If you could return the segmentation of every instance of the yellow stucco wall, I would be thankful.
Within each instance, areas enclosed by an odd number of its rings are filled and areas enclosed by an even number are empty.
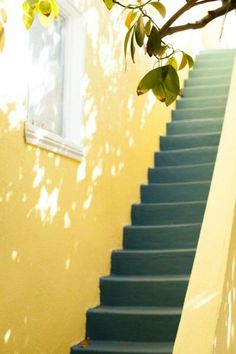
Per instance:
[[[130,223],[130,204],[139,201],[139,185],[146,182],[147,167],[153,165],[153,153],[158,147],[158,136],[165,133],[165,123],[169,118],[169,111],[149,96],[137,98],[135,92],[137,83],[147,68],[143,60],[139,59],[134,67],[131,63],[125,74],[122,56],[122,46],[118,13],[109,15],[103,5],[96,0],[79,2],[87,24],[84,113],[85,143],[86,156],[82,164],[26,144],[24,140],[24,122],[26,118],[25,96],[27,67],[25,63],[26,53],[26,33],[20,19],[20,0],[8,3],[9,20],[6,32],[6,48],[0,59],[0,226],[0,354],[68,354],[70,346],[83,338],[85,331],[85,313],[87,308],[97,305],[99,301],[99,276],[109,274],[111,250],[122,247],[122,226]],[[15,13],[12,8],[19,6]]]

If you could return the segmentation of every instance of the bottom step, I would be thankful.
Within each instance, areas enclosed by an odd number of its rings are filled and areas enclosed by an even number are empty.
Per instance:
[[[88,347],[84,348],[79,347],[79,345],[74,346],[71,350],[71,354],[81,353],[83,352],[89,354],[120,354],[118,353],[125,354],[171,354],[173,349],[173,343],[155,343],[133,342],[123,342],[101,341],[92,341]]]

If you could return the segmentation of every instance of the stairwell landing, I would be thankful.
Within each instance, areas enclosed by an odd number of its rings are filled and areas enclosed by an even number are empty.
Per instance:
[[[148,170],[148,185],[141,185],[141,203],[132,206],[131,215],[132,224],[124,228],[123,250],[113,251],[111,262],[111,275],[100,279],[101,305],[87,311],[86,335],[88,340],[71,348],[71,354],[81,353],[94,354],[172,354],[176,336],[196,250],[200,231],[206,205],[220,137],[235,54],[235,50],[217,50],[203,52],[197,56],[194,68],[190,73],[190,79],[185,83],[184,97],[177,102],[176,110],[172,114],[172,122],[167,125],[167,136],[161,138],[161,150],[154,155],[154,167]]]

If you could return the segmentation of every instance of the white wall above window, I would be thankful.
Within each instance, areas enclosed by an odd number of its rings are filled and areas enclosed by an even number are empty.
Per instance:
[[[30,66],[29,75],[28,106],[28,117],[25,126],[26,141],[31,144],[53,151],[74,159],[80,160],[83,155],[82,148],[82,97],[81,86],[84,69],[84,38],[85,34],[83,18],[78,10],[70,0],[58,0],[60,17],[50,27],[45,29],[38,22],[34,23],[29,35]]]

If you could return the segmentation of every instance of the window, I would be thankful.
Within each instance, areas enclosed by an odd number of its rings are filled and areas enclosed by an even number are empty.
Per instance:
[[[51,151],[79,160],[83,157],[82,148],[81,128],[82,122],[82,103],[81,86],[83,70],[84,36],[84,28],[82,17],[76,8],[69,1],[61,0],[58,2],[60,9],[60,17],[48,28],[43,28],[36,20],[29,33],[30,68],[29,73],[28,102],[28,115],[25,129],[26,141],[31,144],[39,146]]]

